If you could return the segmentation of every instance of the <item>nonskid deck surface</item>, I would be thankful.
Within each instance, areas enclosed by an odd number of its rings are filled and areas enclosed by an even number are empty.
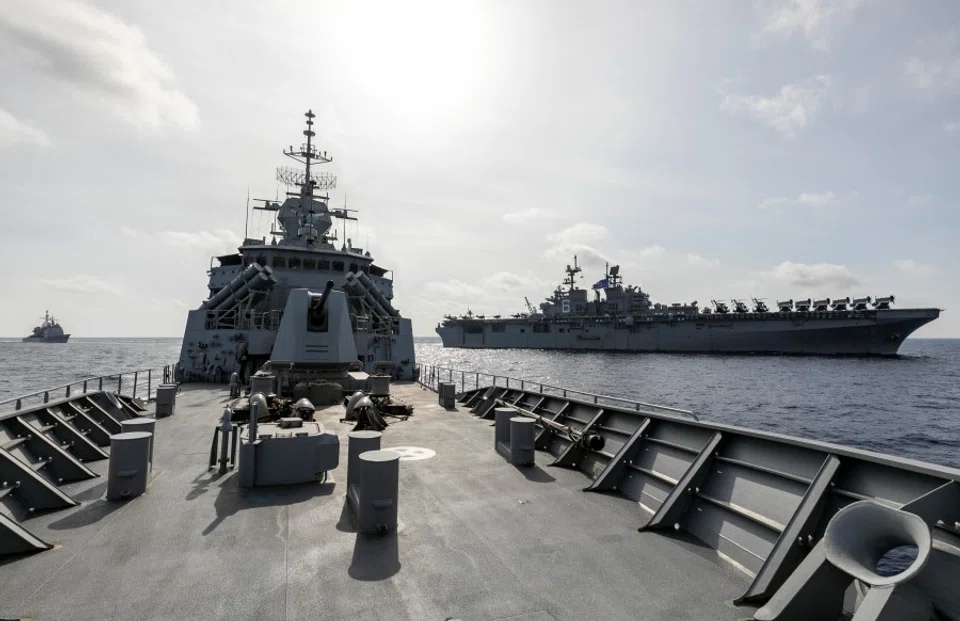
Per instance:
[[[328,483],[247,491],[237,487],[232,472],[221,478],[207,469],[212,431],[227,399],[224,388],[187,386],[178,397],[176,415],[157,422],[154,477],[145,495],[123,504],[104,501],[106,477],[64,487],[83,504],[26,521],[31,531],[58,546],[51,551],[0,561],[0,618],[71,619],[361,619],[558,621],[563,620],[733,620],[749,617],[754,609],[729,604],[747,587],[748,577],[717,558],[716,553],[691,541],[635,531],[647,515],[625,498],[581,492],[590,481],[581,472],[545,466],[554,457],[538,453],[536,468],[515,469],[494,451],[491,421],[475,419],[467,410],[447,411],[436,405],[436,396],[414,384],[393,386],[394,395],[416,406],[414,416],[385,430],[382,447],[415,446],[436,451],[434,458],[401,461],[398,533],[381,537],[355,534],[345,500],[347,426],[338,422],[342,408],[329,408],[318,417],[341,436],[341,462]],[[108,462],[91,464],[103,474]]]

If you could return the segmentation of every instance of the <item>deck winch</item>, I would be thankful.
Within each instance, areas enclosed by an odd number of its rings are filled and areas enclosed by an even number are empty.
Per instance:
[[[605,443],[604,437],[595,432],[578,430],[570,426],[561,424],[543,416],[522,408],[500,399],[495,400],[498,407],[510,408],[519,414],[534,419],[542,427],[550,430],[554,433],[584,448],[596,451],[602,450]]]

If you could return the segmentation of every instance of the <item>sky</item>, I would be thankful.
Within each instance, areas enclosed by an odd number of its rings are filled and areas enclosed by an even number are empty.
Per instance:
[[[0,309],[0,336],[25,336],[47,308],[76,336],[182,336],[187,312],[205,299],[210,256],[235,250],[243,238],[246,198],[275,198],[283,149],[302,140],[303,112],[313,109],[319,146],[336,158],[326,169],[340,178],[330,203],[359,210],[347,233],[395,275],[395,306],[412,319],[416,335],[431,335],[444,314],[518,312],[550,295],[576,254],[586,287],[603,277],[604,263],[619,264],[626,283],[640,285],[659,302],[896,295],[897,307],[940,307],[947,311],[915,336],[960,338],[960,173],[960,5],[953,0],[607,1],[532,0],[335,2],[234,0],[228,5],[181,0],[3,0],[0,7],[0,183],[4,191],[0,253],[6,272]],[[269,223],[254,211],[249,235],[265,235]]]

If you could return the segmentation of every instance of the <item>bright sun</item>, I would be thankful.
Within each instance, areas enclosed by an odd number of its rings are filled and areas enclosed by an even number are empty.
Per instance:
[[[480,105],[492,66],[494,42],[489,36],[482,5],[453,1],[432,3],[384,2],[373,11],[369,5],[350,2],[341,4],[331,24],[335,39],[337,72],[361,105],[388,117],[396,124],[448,129],[462,120],[472,106]]]

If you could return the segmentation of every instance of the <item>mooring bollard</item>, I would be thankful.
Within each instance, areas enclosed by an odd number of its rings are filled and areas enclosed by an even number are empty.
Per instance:
[[[156,419],[148,417],[138,417],[121,421],[121,427],[123,432],[146,432],[151,434],[149,446],[149,460],[150,467],[151,471],[154,460],[153,455]]]
[[[355,506],[358,530],[362,533],[377,533],[382,534],[396,529],[398,520],[398,498],[400,453],[388,450],[376,450],[362,453],[358,461],[359,467]]]
[[[162,384],[157,387],[155,403],[155,414],[157,418],[161,418],[171,416],[175,413],[175,408],[177,384]]]
[[[359,480],[357,473],[360,467],[359,462],[360,455],[365,452],[380,450],[381,444],[382,433],[377,431],[365,430],[348,432],[348,459],[347,482],[347,491]]]
[[[152,434],[141,431],[135,431],[112,435],[110,439],[110,452],[108,472],[107,500],[128,500],[136,497],[144,493],[148,481],[149,461],[149,456]]]
[[[509,450],[510,432],[510,419],[515,416],[516,412],[509,408],[494,408],[495,424],[495,449],[499,452]]]
[[[517,416],[509,419],[509,429],[510,463],[516,466],[523,466],[533,465],[535,461],[535,421],[529,417]]]

